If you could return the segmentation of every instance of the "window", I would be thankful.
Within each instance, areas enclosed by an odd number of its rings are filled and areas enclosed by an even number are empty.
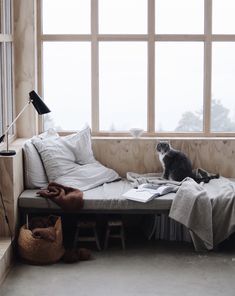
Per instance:
[[[156,131],[161,132],[163,131],[168,132],[188,132],[202,132],[203,128],[202,122],[192,122],[192,115],[195,110],[203,110],[203,42],[159,42],[155,47],[156,52],[155,55],[155,83],[156,87],[155,104],[155,119]],[[186,114],[190,114],[190,125],[185,123]]]
[[[99,28],[99,33],[102,34],[147,34],[147,0],[118,0],[99,0],[98,6]]]
[[[235,8],[235,1],[231,0],[63,0],[41,0],[39,7],[42,18],[42,31],[39,35],[41,58],[39,62],[42,70],[39,83],[43,97],[53,112],[45,116],[44,125],[45,130],[52,125],[59,130],[69,131],[79,129],[86,123],[90,124],[94,135],[126,135],[131,127],[144,128],[146,136],[235,136],[235,110],[233,81],[235,74],[235,61],[233,53],[235,49],[235,21],[232,13]]]
[[[0,0],[0,16],[1,14],[0,23],[0,77],[1,75],[0,82],[0,134],[2,134],[6,128],[7,124],[13,120],[13,52],[12,45],[13,41],[12,36],[12,1],[8,0]],[[12,133],[12,131],[9,132]]]
[[[155,3],[155,32],[158,34],[204,34],[204,1],[202,0],[156,0]]]
[[[235,50],[235,42],[214,42],[212,50],[213,50],[212,69],[213,69],[212,84],[212,90],[211,127],[212,131],[225,132],[235,132],[235,91],[234,87],[235,69],[235,58],[234,54]]]
[[[125,131],[134,126],[140,126],[147,130],[147,122],[146,118],[147,110],[146,106],[147,98],[147,46],[146,42],[100,42],[99,47],[99,93],[100,129],[104,131]]]
[[[91,46],[89,42],[45,42],[43,47],[44,57],[44,62],[43,66],[44,78],[47,82],[44,86],[44,93],[46,94],[46,98],[50,98],[50,102],[48,104],[53,111],[56,127],[60,130],[72,130],[76,128],[76,126],[82,126],[86,122],[90,123],[91,110],[91,89],[90,85],[91,81],[91,63],[90,59],[91,51]],[[51,118],[49,113],[46,118]],[[57,67],[57,71],[55,71],[55,66]],[[44,122],[48,124],[47,121]]]

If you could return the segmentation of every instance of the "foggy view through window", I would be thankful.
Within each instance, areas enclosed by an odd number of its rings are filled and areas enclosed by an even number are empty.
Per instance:
[[[117,42],[113,43],[107,42],[100,42],[99,53],[100,57],[99,61],[100,79],[100,129],[102,130],[117,131],[115,130],[125,131],[133,127],[140,127],[146,130],[147,126],[147,44],[144,42]]]
[[[186,125],[183,126],[179,124],[184,113],[203,109],[203,42],[158,42],[155,48],[156,52],[155,56],[156,62],[155,72],[156,81],[155,79],[156,93],[155,99],[156,129],[158,131],[175,131],[176,129],[179,131],[202,131],[202,122],[192,129],[192,126]]]
[[[204,32],[204,0],[155,0],[154,22],[155,38],[153,54],[148,49],[149,44],[148,25],[148,0],[99,0],[97,10],[91,12],[94,8],[89,0],[52,0],[43,2],[43,35],[47,34],[47,40],[43,42],[42,52],[43,58],[43,95],[45,100],[52,112],[45,117],[45,129],[52,126],[60,130],[79,130],[86,122],[92,127],[93,117],[98,118],[98,131],[111,132],[125,132],[134,127],[142,128],[148,132],[148,122],[154,122],[155,132],[203,132],[204,114],[204,94],[205,82],[210,83],[205,79]],[[211,74],[211,96],[210,100],[211,112],[211,132],[235,132],[235,91],[234,87],[235,69],[235,19],[233,15],[235,8],[235,0],[213,0],[212,20],[212,34],[233,34],[234,39],[226,41],[225,39],[212,41],[211,59],[212,63]],[[97,35],[93,34],[91,16],[97,15]],[[154,66],[155,78],[150,77],[148,71],[150,65]],[[154,112],[149,112],[148,105],[152,99],[155,104]],[[174,34],[181,37],[180,41],[174,40]],[[98,109],[92,111],[93,102]],[[165,40],[158,40],[158,36],[163,36]],[[153,97],[148,98],[149,94],[155,94]],[[54,34],[51,41],[50,34]]]

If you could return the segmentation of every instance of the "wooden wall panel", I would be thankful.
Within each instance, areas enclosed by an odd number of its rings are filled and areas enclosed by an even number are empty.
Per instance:
[[[145,138],[135,139],[129,138],[115,139],[93,138],[93,148],[95,156],[100,162],[107,166],[115,169],[121,176],[125,176],[127,171],[143,173],[152,172],[161,172],[162,170],[159,160],[155,153],[156,139]],[[187,154],[191,160],[194,168],[202,168],[211,172],[217,172],[226,177],[235,177],[235,140],[233,139],[224,140],[220,139],[175,139],[170,141],[172,146],[176,149],[180,150]]]
[[[0,157],[0,187],[3,197],[4,202],[12,233],[14,235],[17,226],[18,216],[18,197],[23,190],[23,168],[22,153],[22,149],[20,149],[15,156],[5,157]],[[5,218],[2,204],[0,201],[0,237],[9,237],[10,233],[7,225],[5,222]]]

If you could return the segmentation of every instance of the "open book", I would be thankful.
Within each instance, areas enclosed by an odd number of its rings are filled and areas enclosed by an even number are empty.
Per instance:
[[[122,195],[124,197],[127,199],[144,203],[149,201],[153,199],[171,192],[175,192],[175,186],[173,185],[159,185],[147,183],[146,184],[142,184],[136,189],[131,189]]]

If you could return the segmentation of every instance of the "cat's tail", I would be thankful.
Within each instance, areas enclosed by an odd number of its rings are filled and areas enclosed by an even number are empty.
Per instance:
[[[204,170],[204,169],[199,168],[194,170],[193,170],[192,174],[192,178],[198,183],[205,182],[203,183],[207,183],[212,179],[216,179],[220,177],[221,176],[217,173],[210,173]]]

